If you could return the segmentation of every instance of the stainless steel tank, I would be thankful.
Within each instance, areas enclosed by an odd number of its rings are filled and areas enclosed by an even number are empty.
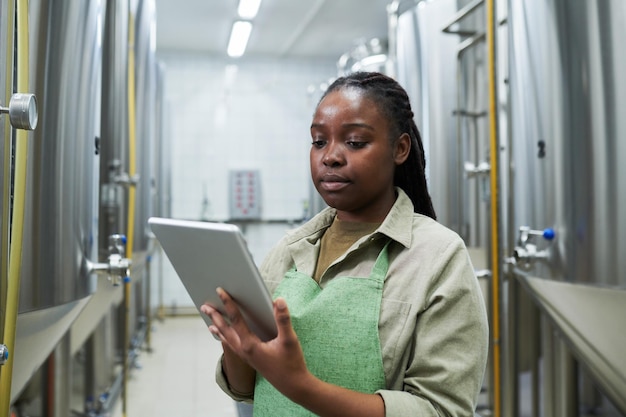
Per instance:
[[[541,350],[525,335],[510,345],[541,355],[543,373],[541,386],[544,415],[569,415],[578,408],[579,386],[570,355],[574,355],[584,377],[591,375],[594,381],[622,412],[626,412],[625,382],[626,376],[622,352],[626,349],[620,318],[626,313],[623,303],[613,303],[613,299],[626,299],[626,219],[623,214],[626,210],[626,121],[623,114],[626,107],[626,50],[623,43],[626,38],[626,3],[620,0],[595,1],[573,0],[527,0],[523,2],[509,1],[509,57],[511,174],[510,189],[513,202],[508,226],[515,263],[513,275],[531,295],[546,319],[541,321]],[[539,321],[526,314],[518,314],[517,322],[534,324],[538,333]],[[565,306],[557,303],[567,299]],[[568,350],[561,348],[566,341]]]
[[[114,0],[107,3],[104,25],[103,48],[101,125],[100,148],[100,162],[99,253],[100,262],[108,257],[108,237],[114,234],[126,234],[128,218],[128,188],[134,184],[128,173],[129,120],[128,115],[128,43],[129,7],[128,0]]]
[[[456,52],[458,41],[456,37],[444,34],[442,30],[457,10],[457,2],[453,0],[436,0],[438,1],[396,2],[397,23],[391,20],[390,35],[395,77],[406,90],[410,98],[417,126],[421,133],[427,162],[426,167],[429,189],[439,221],[459,233],[462,228],[462,215],[459,211],[461,168],[458,158],[458,148],[456,126],[454,115],[457,94],[456,75]]]
[[[139,0],[137,7],[135,31],[136,93],[136,109],[137,171],[139,175],[139,181],[136,194],[136,211],[134,233],[134,252],[139,253],[147,251],[149,231],[147,221],[153,213],[152,201],[156,179],[155,174],[154,157],[156,150],[156,104],[157,72],[156,49],[156,8],[154,0]]]
[[[102,6],[101,1],[67,2],[50,0],[29,2],[30,88],[36,95],[39,103],[39,124],[37,130],[29,135],[29,143],[21,285],[12,396],[16,396],[24,383],[39,366],[64,334],[96,288],[96,277],[89,272],[88,261],[96,259],[97,243],[97,138],[99,133],[100,79],[101,74]]]
[[[626,119],[623,114],[626,107],[626,52],[623,42],[626,37],[626,3],[620,0],[593,2],[577,0],[510,2],[510,46],[511,50],[510,77],[514,210],[512,227],[528,226],[533,229],[555,228],[556,238],[552,245],[539,239],[538,245],[550,246],[550,257],[533,264],[533,275],[578,283],[587,283],[615,287],[626,288],[626,200]]]
[[[489,192],[487,182],[488,169],[484,168],[488,159],[487,94],[485,58],[484,29],[484,9],[464,1],[451,0],[417,1],[394,1],[389,8],[391,72],[406,89],[411,100],[417,126],[422,136],[427,162],[426,168],[429,188],[438,220],[461,235],[469,247],[487,247],[487,204]]]

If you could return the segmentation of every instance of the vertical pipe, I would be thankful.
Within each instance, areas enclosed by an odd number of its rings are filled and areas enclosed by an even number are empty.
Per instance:
[[[393,78],[397,78],[397,31],[399,14],[398,13],[400,0],[394,0],[387,6],[388,24],[388,57],[385,70],[388,75]]]
[[[146,261],[145,271],[146,289],[146,302],[145,300],[146,308],[146,333],[145,339],[146,345],[146,349],[149,353],[152,351],[151,346],[151,334],[152,322],[151,299],[151,295],[152,287],[151,283],[152,277],[152,259],[153,253],[147,254]]]
[[[579,416],[578,399],[578,375],[576,362],[573,356],[561,338],[556,340],[555,350],[557,354],[557,361],[556,366],[558,378],[557,411],[554,416],[563,417],[575,417]]]
[[[519,341],[518,332],[520,321],[518,295],[520,292],[520,284],[510,269],[506,274],[507,284],[507,317],[506,315],[508,329],[505,346],[506,350],[505,367],[507,371],[504,380],[505,388],[504,397],[506,400],[505,405],[502,410],[502,415],[508,417],[516,417],[519,415],[518,372]],[[539,417],[535,415],[531,417]]]
[[[155,240],[158,253],[158,278],[159,284],[158,288],[159,298],[159,305],[157,315],[158,319],[162,321],[165,316],[164,293],[164,270],[163,266],[164,262],[163,259],[164,253],[159,243]]]
[[[543,416],[556,416],[555,397],[555,361],[555,347],[553,330],[551,324],[547,322],[547,320],[542,314],[542,333],[543,383]]]
[[[135,96],[135,16],[129,8],[128,33],[128,94],[129,128],[129,175],[131,179],[136,175],[136,163]],[[122,416],[127,417],[128,386],[129,368],[130,367],[128,351],[130,347],[130,314],[131,292],[131,282],[129,276],[124,281],[124,312],[123,375],[122,402]],[[127,233],[126,257],[131,260],[133,255],[134,235],[135,203],[136,193],[135,186],[130,186],[129,191]]]
[[[508,330],[505,345],[507,353],[504,362],[506,371],[504,385],[505,389],[504,396],[506,403],[503,414],[507,417],[517,416],[519,412],[518,375],[518,351],[517,332],[519,317],[517,317],[517,295],[521,289],[513,268],[509,262],[503,278],[508,284],[508,301],[507,318]],[[506,145],[507,153],[507,164],[508,168],[506,188],[508,191],[506,195],[506,217],[507,223],[506,227],[507,235],[506,245],[507,253],[511,254],[515,244],[514,236],[516,235],[515,223],[513,217],[515,200],[513,193],[515,172],[513,168],[512,123],[512,112],[516,110],[511,98],[511,89],[507,87],[507,100],[508,112]],[[511,35],[510,34],[507,47],[508,55],[508,67],[511,67]],[[509,13],[512,9],[511,4],[513,0],[509,0],[506,6]],[[536,413],[531,417],[539,417]],[[510,306],[513,300],[514,305]]]
[[[499,167],[498,163],[499,157],[497,113],[497,97],[496,48],[496,29],[495,0],[486,0],[487,24],[488,75],[489,93],[490,155],[490,182],[491,246],[492,293],[493,307],[492,315],[493,319],[492,337],[493,359],[493,377],[494,413],[495,417],[500,417],[502,408],[501,401],[501,337],[500,310],[501,306],[500,287],[500,228],[499,215],[500,211],[499,202]]]
[[[11,235],[9,259],[9,273],[7,285],[6,307],[2,342],[8,347],[10,357],[5,364],[0,375],[0,416],[5,417],[9,414],[14,353],[21,272],[22,243],[23,235],[28,143],[28,132],[18,128],[16,132],[15,159],[14,166],[13,208],[11,222]],[[28,0],[17,0],[17,92],[29,92],[29,75],[28,44],[29,40],[28,21]]]
[[[71,415],[71,386],[72,372],[70,338],[69,332],[60,341],[51,355],[54,359],[54,373],[50,376],[53,387],[54,394],[51,398],[52,402],[51,406],[52,412],[51,416],[58,417]]]

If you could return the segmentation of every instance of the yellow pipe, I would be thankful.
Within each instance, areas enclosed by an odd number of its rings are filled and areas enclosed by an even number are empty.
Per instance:
[[[9,278],[7,288],[7,294],[3,343],[7,346],[10,355],[2,370],[0,378],[0,415],[4,417],[9,415],[13,364],[19,297],[23,233],[28,143],[28,132],[18,129],[16,133],[13,203],[9,260]],[[17,92],[25,92],[29,90],[28,31],[28,0],[17,0]]]
[[[10,209],[11,171],[12,164],[11,151],[12,147],[11,138],[12,127],[8,120],[4,125],[3,143],[0,146],[3,146],[2,177],[3,182],[0,189],[4,191],[2,195],[1,210],[2,218],[0,226],[0,265],[0,335],[4,335],[4,322],[1,318],[5,317],[6,305],[6,299],[8,280],[8,256],[10,225],[9,226],[10,217],[9,213]],[[13,86],[12,84],[13,60],[13,47],[7,48],[5,59],[5,96],[0,98],[3,104],[9,103]],[[6,35],[7,45],[13,45],[13,28],[14,18],[6,19],[7,26]],[[14,2],[9,2],[6,13],[7,16],[14,16]],[[0,375],[2,371],[2,367],[0,367]]]
[[[135,35],[134,26],[135,24],[133,12],[129,11],[128,52],[128,107],[129,129],[129,161],[128,174],[132,179],[136,174],[136,157],[135,94]],[[126,257],[132,260],[133,253],[136,192],[135,186],[131,185],[129,189],[127,232],[127,238]],[[125,349],[129,348],[130,334],[130,314],[131,284],[130,279],[126,279],[124,285],[125,321]],[[122,416],[126,417],[128,394],[128,383],[129,369],[128,356],[125,354],[123,368]]]
[[[134,19],[134,15],[130,12],[129,25],[129,39],[128,62],[128,96],[129,138],[129,175],[132,179],[136,174],[136,132],[135,119],[136,115],[135,102],[135,42]],[[135,205],[136,191],[135,187],[131,185],[129,189],[128,231],[127,236],[127,258],[132,259],[132,253],[134,238]]]
[[[499,417],[501,413],[501,371],[500,298],[500,269],[499,264],[500,260],[499,213],[499,190],[498,177],[499,173],[498,158],[499,150],[498,143],[497,120],[498,115],[497,110],[496,65],[495,55],[496,47],[495,0],[486,0],[487,20],[487,28],[486,32],[488,55],[489,109],[490,141],[490,195],[491,241],[492,299],[492,322],[493,326],[492,333],[493,363],[493,397],[494,401],[493,408],[494,416]]]

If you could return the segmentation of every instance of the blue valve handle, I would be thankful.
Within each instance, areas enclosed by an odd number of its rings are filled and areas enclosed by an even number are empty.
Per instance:
[[[9,357],[9,353],[8,348],[4,345],[0,344],[0,365],[2,365],[6,363],[8,361]]]
[[[554,229],[550,228],[546,228],[545,230],[544,228],[542,235],[546,240],[550,241],[554,239],[556,235],[556,233]]]

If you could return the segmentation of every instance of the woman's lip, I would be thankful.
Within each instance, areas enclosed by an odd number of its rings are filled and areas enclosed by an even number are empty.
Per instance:
[[[336,191],[346,187],[351,183],[344,178],[332,176],[333,177],[324,177],[320,182],[320,187],[327,191]]]
[[[320,185],[323,190],[328,191],[337,191],[346,187],[350,184],[346,182],[341,182],[335,181],[337,182],[332,182],[322,181]]]
[[[326,174],[321,176],[320,180],[323,182],[348,182],[350,181],[346,178],[342,176],[334,174]]]

